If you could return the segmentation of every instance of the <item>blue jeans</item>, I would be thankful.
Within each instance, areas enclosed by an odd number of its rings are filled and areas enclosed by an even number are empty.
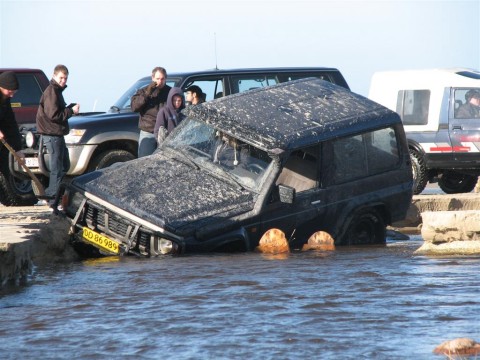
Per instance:
[[[138,155],[139,159],[141,157],[150,155],[155,151],[157,147],[157,143],[153,133],[151,133],[141,130],[140,133],[139,138]]]
[[[70,163],[69,154],[66,146],[64,136],[50,136],[42,135],[43,144],[47,149],[49,156],[49,171],[50,169],[49,185],[45,191],[45,196],[54,197],[58,190],[60,184],[70,167]]]

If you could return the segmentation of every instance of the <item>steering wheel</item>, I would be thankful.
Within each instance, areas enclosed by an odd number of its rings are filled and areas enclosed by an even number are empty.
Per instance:
[[[264,170],[264,168],[258,164],[248,164],[246,167],[248,171],[253,172],[251,173],[259,174],[263,172]]]

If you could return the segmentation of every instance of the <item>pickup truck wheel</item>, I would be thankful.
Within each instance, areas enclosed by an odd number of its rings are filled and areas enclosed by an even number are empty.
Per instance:
[[[350,245],[381,244],[385,243],[386,231],[385,223],[383,218],[375,209],[370,209],[366,211],[359,211],[354,215],[347,228],[344,238],[341,242],[342,245]]]
[[[6,206],[29,206],[35,204],[37,200],[32,190],[31,181],[29,180],[22,180],[15,177],[8,171],[3,168],[0,172],[0,203]]]
[[[109,150],[101,153],[93,159],[89,167],[89,171],[92,171],[100,169],[105,168],[115,163],[124,162],[135,159],[135,156],[131,153],[125,150]]]
[[[417,151],[410,149],[410,154],[412,166],[413,184],[413,194],[417,195],[421,193],[425,188],[428,182],[427,171],[424,159]]]
[[[439,187],[447,194],[465,193],[471,192],[475,188],[478,178],[479,177],[473,175],[463,174],[451,171],[449,171],[444,173],[438,182]]]

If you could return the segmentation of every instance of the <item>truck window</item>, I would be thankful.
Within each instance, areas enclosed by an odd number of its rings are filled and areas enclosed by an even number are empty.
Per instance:
[[[428,122],[428,118],[430,95],[430,90],[400,90],[398,93],[396,111],[400,116],[404,125],[426,125]]]
[[[17,107],[32,105],[38,105],[42,94],[41,88],[34,75],[32,74],[20,74],[16,73],[19,83],[19,90],[15,94],[11,100],[12,106]]]
[[[258,75],[253,74],[253,75],[231,76],[232,85],[232,89],[233,93],[240,93],[246,91],[255,89],[274,85],[280,82],[278,80],[274,75]]]
[[[225,96],[224,87],[224,82],[222,77],[214,77],[216,78],[196,79],[193,81],[187,81],[186,86],[183,86],[184,90],[190,86],[194,85],[199,86],[202,90],[202,92],[206,95],[205,100],[206,101],[212,100],[220,97]]]
[[[277,180],[276,184],[283,184],[294,188],[298,192],[306,191],[307,190],[318,187],[317,173],[318,167],[318,163],[317,159],[318,155],[318,146],[314,146],[305,149],[294,151],[289,157]]]
[[[454,89],[454,114],[456,119],[471,119],[480,117],[480,114],[476,106],[468,105],[470,101],[466,100],[471,98],[471,92],[480,92],[480,88],[462,88],[460,89]]]

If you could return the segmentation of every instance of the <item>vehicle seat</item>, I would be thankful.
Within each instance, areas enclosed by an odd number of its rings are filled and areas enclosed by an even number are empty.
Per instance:
[[[223,92],[218,92],[214,95],[214,99],[215,99],[223,97]]]

